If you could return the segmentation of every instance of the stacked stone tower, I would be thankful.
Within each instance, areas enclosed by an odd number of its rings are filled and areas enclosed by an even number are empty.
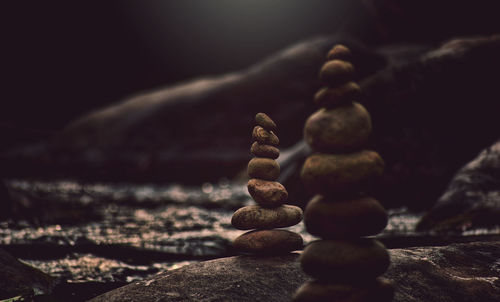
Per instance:
[[[253,130],[251,152],[255,157],[248,162],[248,174],[251,178],[248,183],[248,191],[257,204],[240,208],[233,214],[232,225],[236,228],[242,230],[253,230],[240,235],[234,242],[234,247],[242,253],[265,255],[287,253],[294,250],[302,249],[303,245],[302,237],[298,234],[287,230],[278,229],[292,226],[300,222],[303,216],[302,210],[298,207],[286,204],[288,193],[284,186],[277,181],[280,174],[280,168],[275,159],[279,157],[279,138],[275,135],[276,125],[270,117],[263,113],[259,113],[254,117],[257,124]]]
[[[314,98],[315,103],[321,108],[306,120],[304,131],[305,140],[311,147],[314,153],[306,159],[301,172],[301,177],[305,187],[315,195],[305,209],[304,222],[308,232],[322,238],[309,244],[304,250],[300,260],[303,271],[314,279],[300,286],[294,297],[294,301],[392,301],[393,291],[391,283],[380,277],[387,269],[390,263],[388,252],[381,242],[366,236],[375,235],[385,228],[388,218],[386,211],[378,201],[364,193],[366,186],[383,173],[384,162],[376,152],[364,149],[372,129],[371,118],[364,106],[354,101],[360,96],[360,88],[354,81],[354,68],[351,62],[351,51],[343,45],[337,45],[328,53],[327,61],[320,70],[320,79],[326,86],[318,91]]]

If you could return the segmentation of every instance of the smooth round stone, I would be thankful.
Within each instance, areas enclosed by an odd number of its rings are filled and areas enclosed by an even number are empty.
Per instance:
[[[355,281],[359,282],[376,278],[384,273],[387,269],[390,263],[389,255],[383,244],[376,240],[367,238],[360,238],[351,240],[320,240],[310,243],[304,250],[300,258],[302,268],[305,273],[314,278],[322,280],[341,281]]]
[[[256,178],[264,180],[274,181],[278,179],[280,173],[280,169],[279,165],[275,160],[267,158],[262,158],[256,157],[258,158],[253,158],[249,161],[247,170],[248,174],[251,178]]]
[[[334,60],[334,59],[347,61],[351,61],[352,57],[352,53],[351,52],[346,46],[339,44],[337,45],[336,45],[331,49],[327,55],[327,60]]]
[[[275,123],[267,114],[263,113],[257,113],[255,117],[255,121],[257,124],[258,125],[269,131],[276,131],[277,129],[277,127]]]
[[[330,108],[338,106],[345,103],[359,99],[361,92],[359,85],[352,81],[336,87],[325,87],[321,89],[315,94],[314,99],[315,104],[322,107]]]
[[[274,208],[264,208],[257,205],[250,206],[247,206],[239,209],[233,214],[231,222],[234,227],[241,230],[260,229],[264,229],[283,228],[292,226],[298,223],[302,220],[303,214],[300,207],[289,205],[284,205]]]
[[[260,126],[255,126],[252,133],[252,139],[263,145],[279,146],[279,138],[272,132],[270,132],[266,130]]]
[[[302,237],[298,234],[290,231],[272,229],[274,230],[256,230],[245,233],[236,238],[232,245],[242,253],[261,254],[279,254],[302,249],[303,245]]]
[[[335,59],[327,62],[323,65],[320,71],[319,77],[322,82],[331,87],[337,86],[353,80],[355,72],[353,65],[351,63],[344,61]]]
[[[382,175],[384,167],[384,162],[376,151],[364,150],[363,151],[346,154],[328,154],[320,153],[309,156],[306,160],[301,171],[301,178],[305,188],[311,192],[326,195],[332,193],[336,194],[341,193],[358,191],[367,185],[376,178]]]
[[[334,153],[350,152],[359,149],[366,144],[371,133],[372,127],[370,115],[360,103],[352,102],[332,109],[328,109],[322,108],[310,116],[305,123],[304,132],[304,138],[313,150],[321,152]]]
[[[258,179],[250,179],[247,185],[248,191],[252,197],[260,206],[265,207],[276,207],[282,205],[286,201],[288,197],[288,193],[286,189],[283,185],[278,182],[273,181],[269,181]]]
[[[257,143],[259,142],[254,142],[251,147],[251,150],[250,150],[252,154],[258,157],[262,157],[275,159],[279,157],[279,149],[273,146],[269,145],[264,145]]]
[[[316,195],[307,205],[304,214],[304,221],[307,231],[311,234],[326,239],[363,237],[376,234],[383,230],[386,226],[388,221],[388,215],[386,211],[378,201],[370,197],[360,197],[350,200],[343,200],[333,201],[325,199],[322,195]]]
[[[333,301],[354,302],[391,302],[394,296],[394,286],[392,282],[382,277],[359,284],[355,284],[329,283],[316,280],[304,283],[295,293],[292,300],[294,302],[329,302]]]

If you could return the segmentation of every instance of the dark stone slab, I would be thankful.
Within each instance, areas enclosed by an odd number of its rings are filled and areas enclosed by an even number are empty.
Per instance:
[[[241,256],[225,258],[193,264],[177,270],[162,273],[152,278],[122,287],[90,300],[94,302],[135,301],[289,301],[296,289],[309,278],[300,269],[297,253],[285,256],[275,257],[259,257]],[[427,302],[436,301],[500,301],[499,260],[500,255],[500,242],[478,242],[465,244],[454,244],[443,247],[425,247],[390,250],[392,263],[385,277],[393,280],[395,284],[395,302],[412,301]]]
[[[5,299],[17,296],[30,297],[43,294],[50,294],[52,290],[57,284],[57,280],[54,278],[34,268],[19,261],[2,249],[0,249],[0,299]]]

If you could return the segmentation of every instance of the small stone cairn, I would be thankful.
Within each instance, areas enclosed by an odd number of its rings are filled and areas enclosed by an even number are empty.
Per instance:
[[[318,91],[313,100],[321,108],[309,117],[304,127],[304,136],[314,153],[306,159],[301,172],[301,177],[306,189],[316,194],[307,205],[304,214],[304,222],[308,233],[322,238],[309,244],[304,250],[300,258],[301,266],[304,272],[314,279],[301,286],[294,295],[293,301],[391,301],[393,297],[393,286],[389,281],[380,277],[387,269],[390,263],[389,255],[383,244],[367,236],[375,235],[385,228],[388,220],[388,214],[378,201],[362,192],[367,185],[383,173],[384,163],[378,153],[364,149],[372,129],[371,118],[364,106],[354,101],[360,96],[360,88],[354,81],[354,68],[351,62],[351,51],[343,45],[337,45],[327,54],[327,61],[320,70],[320,79],[326,86]]]
[[[299,223],[304,215],[299,207],[284,204],[288,197],[288,193],[284,186],[277,181],[280,174],[280,168],[275,159],[279,157],[279,140],[275,133],[276,125],[270,117],[263,113],[259,113],[254,117],[257,124],[253,130],[251,152],[255,157],[248,162],[248,174],[251,178],[248,182],[248,191],[257,204],[238,209],[232,216],[232,225],[236,228],[242,230],[252,230],[241,235],[235,239],[233,246],[242,253],[247,254],[265,255],[274,254],[283,254],[303,248],[303,240],[299,234],[286,230],[278,229],[292,226]]]

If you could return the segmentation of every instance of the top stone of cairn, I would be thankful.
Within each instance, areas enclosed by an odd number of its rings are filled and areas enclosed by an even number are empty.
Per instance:
[[[351,51],[345,46],[340,44],[338,44],[331,49],[327,55],[327,60],[335,60],[351,61],[352,55]]]
[[[260,126],[266,130],[269,131],[276,131],[277,127],[275,123],[267,114],[263,113],[257,113],[255,117],[255,122],[256,122],[258,126]]]

